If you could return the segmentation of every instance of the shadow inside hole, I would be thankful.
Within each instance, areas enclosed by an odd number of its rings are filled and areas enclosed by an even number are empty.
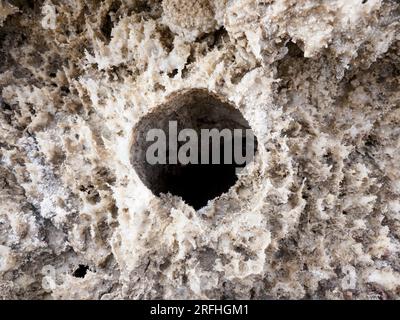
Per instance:
[[[86,274],[89,269],[89,266],[81,264],[79,264],[78,268],[73,272],[73,276],[76,277],[80,278],[84,278]]]
[[[234,162],[231,164],[224,164],[223,157],[223,153],[224,143],[221,143],[220,164],[212,164],[211,155],[209,158],[209,164],[168,165],[162,166],[157,164],[160,168],[156,169],[163,172],[163,176],[156,188],[156,194],[165,193],[169,192],[174,195],[180,196],[188,204],[192,206],[197,210],[206,205],[208,201],[215,198],[228,191],[236,182],[238,178],[236,173],[238,168],[243,168],[244,164],[238,164]]]
[[[232,164],[225,164],[224,157],[225,143],[232,143],[231,140],[220,139],[220,153],[219,164],[212,164],[213,146],[210,142],[208,164],[180,164],[151,164],[146,160],[146,151],[153,141],[146,141],[147,132],[151,129],[161,129],[166,133],[167,141],[169,134],[169,121],[176,121],[178,132],[183,129],[188,128],[194,129],[197,133],[199,138],[198,148],[199,160],[202,154],[200,139],[201,129],[228,129],[232,131],[236,129],[242,129],[242,155],[245,154],[247,142],[244,130],[251,128],[238,109],[230,104],[205,90],[197,89],[193,89],[174,94],[166,103],[160,106],[152,112],[141,119],[133,131],[133,140],[131,152],[131,161],[142,182],[156,195],[169,193],[180,197],[188,204],[197,210],[206,205],[208,201],[213,199],[228,191],[237,181],[237,169],[245,167],[246,163],[236,163],[233,147],[231,149]],[[257,149],[257,142],[254,136],[254,154]],[[167,160],[171,151],[167,145]],[[185,142],[178,142],[178,149]]]

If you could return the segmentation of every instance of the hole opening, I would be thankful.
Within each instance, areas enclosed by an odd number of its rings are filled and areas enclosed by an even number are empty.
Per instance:
[[[86,274],[89,269],[89,266],[81,264],[79,264],[78,268],[73,272],[73,276],[76,277],[80,278],[84,278]]]
[[[237,171],[242,169],[252,160],[257,149],[257,140],[253,134],[249,124],[240,111],[224,99],[204,89],[189,89],[172,94],[164,103],[142,118],[134,128],[131,150],[131,162],[139,177],[146,186],[157,196],[169,193],[176,196],[180,196],[185,202],[197,210],[207,205],[208,201],[217,197],[228,191],[238,180]],[[157,130],[158,137],[149,140],[150,130]],[[149,154],[154,155],[158,160],[149,164]],[[197,136],[181,134],[187,129]],[[165,148],[160,142],[165,136]],[[159,148],[153,148],[157,143]],[[149,152],[151,147],[154,153]],[[187,164],[188,158],[192,161]]]

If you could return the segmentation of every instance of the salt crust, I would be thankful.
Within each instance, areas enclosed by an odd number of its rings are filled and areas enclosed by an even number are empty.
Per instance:
[[[0,298],[118,299],[123,298],[268,298],[379,299],[400,298],[400,174],[399,5],[394,1],[367,0],[301,1],[236,0],[230,1],[149,0],[107,0],[95,7],[83,0],[31,1],[0,2]],[[130,164],[129,146],[132,129],[139,119],[162,103],[169,94],[186,88],[204,88],[225,97],[244,114],[258,138],[259,153],[231,190],[198,212],[174,196],[156,197],[143,185]],[[72,273],[81,264],[90,266],[84,278],[75,278]]]

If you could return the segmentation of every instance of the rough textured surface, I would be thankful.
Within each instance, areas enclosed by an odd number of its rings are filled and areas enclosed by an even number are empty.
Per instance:
[[[15,1],[0,0],[0,298],[34,298],[96,299],[187,298],[396,299],[400,297],[400,39],[398,0],[370,0],[301,1],[293,0],[201,0],[107,0],[102,2],[77,0]],[[225,97],[242,111],[258,138],[258,155],[230,191],[197,212],[176,197],[154,197],[138,178],[130,162],[131,131],[140,118],[162,103],[169,94],[186,88],[205,88]],[[90,267],[79,276],[79,265]]]

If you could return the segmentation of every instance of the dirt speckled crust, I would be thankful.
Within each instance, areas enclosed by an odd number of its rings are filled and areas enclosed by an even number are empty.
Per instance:
[[[400,292],[400,9],[397,1],[385,0],[283,1],[257,0],[163,0],[108,0],[102,1],[64,0],[29,1],[23,0],[0,0],[0,299],[102,299],[207,298],[372,299],[399,299]],[[164,195],[157,198],[144,186],[131,165],[130,145],[132,130],[142,116],[148,114],[175,92],[192,88],[202,88],[224,97],[242,112],[258,138],[258,152],[253,163],[246,167],[235,186],[197,212],[177,197]],[[79,265],[85,266],[84,273],[77,277]]]

